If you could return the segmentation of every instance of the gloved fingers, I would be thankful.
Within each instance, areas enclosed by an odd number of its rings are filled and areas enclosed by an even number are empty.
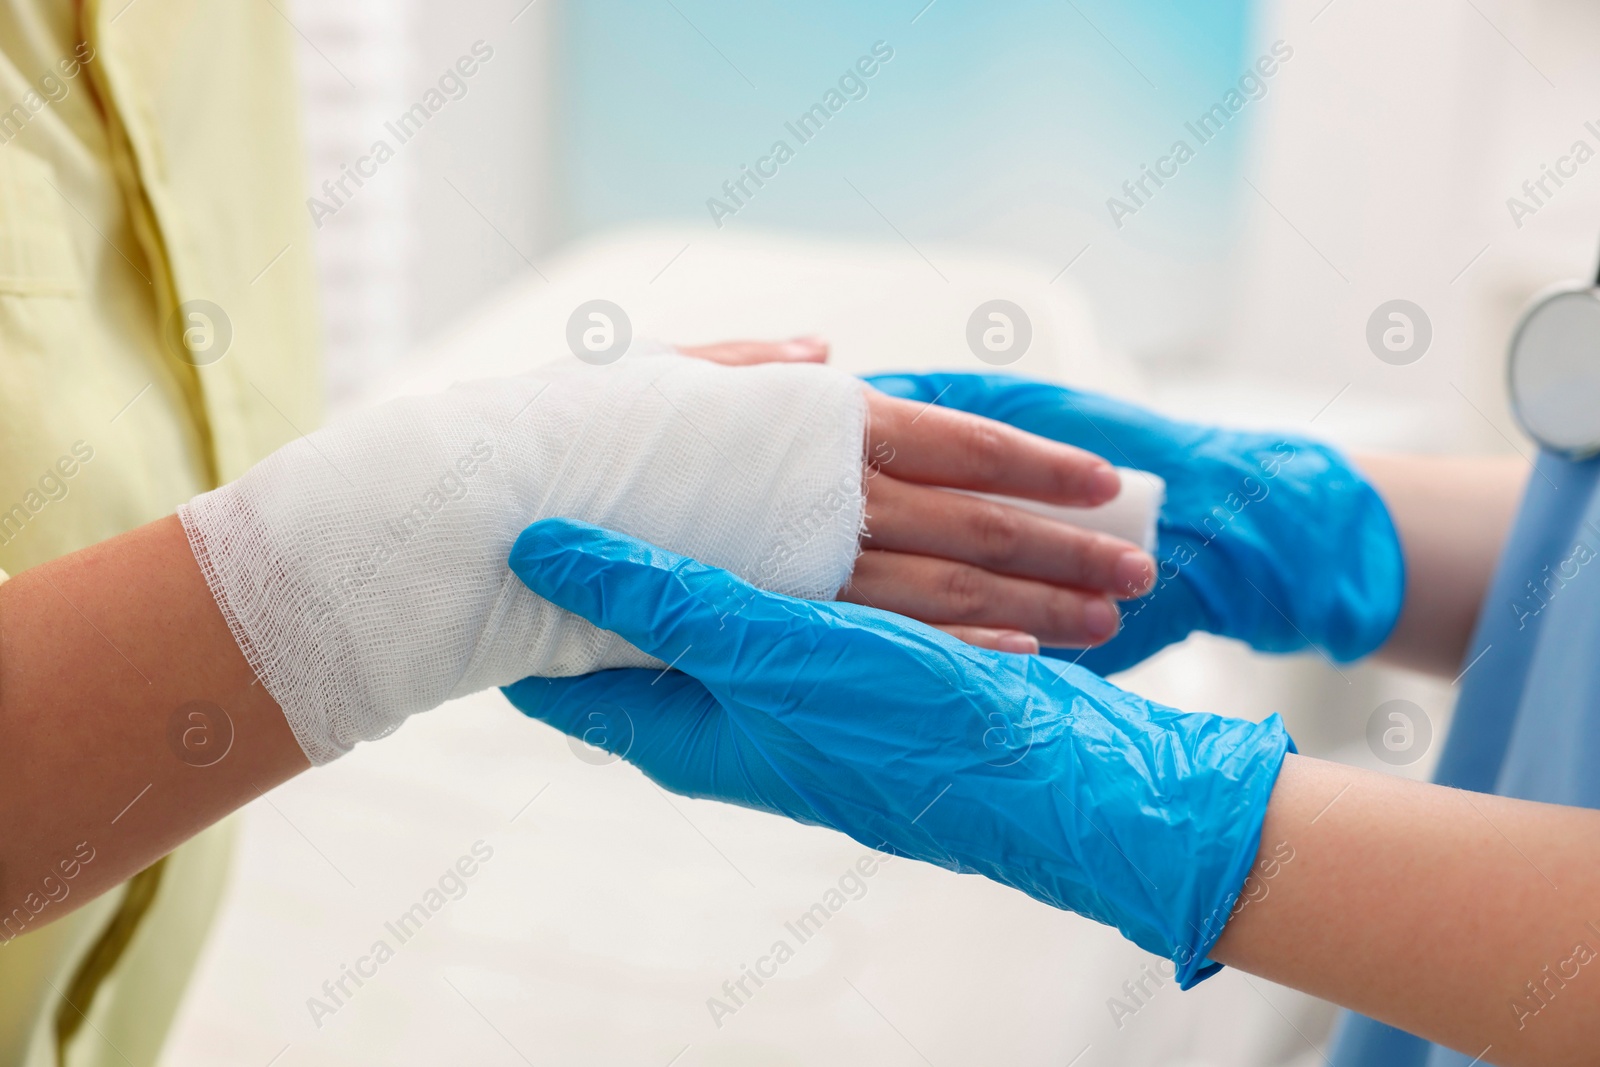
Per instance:
[[[512,704],[527,716],[543,721],[582,743],[627,760],[664,788],[687,795],[707,796],[717,787],[711,761],[716,745],[697,742],[722,727],[722,708],[700,683],[680,672],[641,669],[616,669],[576,677],[524,679],[502,690]],[[726,783],[723,788],[739,792],[738,783]]]
[[[744,366],[775,362],[790,363],[795,362],[826,363],[830,352],[830,345],[826,340],[813,336],[802,336],[779,342],[757,341],[730,341],[698,346],[677,346],[677,350],[684,355],[728,366]]]
[[[1192,435],[1196,428],[1106,395],[1013,376],[988,374],[941,373],[872,375],[865,380],[874,388],[897,397],[983,416],[1098,455],[1119,466],[1150,470],[1170,477],[1169,472],[1181,472],[1184,459],[1178,439]]]
[[[510,569],[537,595],[599,627],[617,633],[645,653],[662,660],[714,687],[732,677],[739,655],[766,656],[821,608],[812,603],[762,591],[729,573],[636,539],[576,520],[552,518],[529,525],[514,543],[509,559]]]
[[[867,550],[860,555],[850,583],[840,594],[840,599],[926,620],[935,625],[963,625],[1021,630],[1036,637],[1043,644],[1056,647],[1097,645],[1111,638],[1118,629],[1118,608],[1109,597],[989,572],[967,564],[907,553]]]
[[[544,722],[586,744],[624,758],[658,746],[664,738],[679,737],[717,705],[702,685],[680,673],[653,670],[615,669],[580,676],[553,678],[529,677],[501,690],[523,714]],[[643,733],[646,744],[639,745]]]
[[[720,703],[694,678],[675,670],[621,669],[568,678],[529,678],[502,689],[510,702],[525,714],[550,725],[589,746],[626,759],[663,788],[685,796],[722,800],[810,822],[820,822],[818,815],[765,759],[757,746],[735,726]]]
[[[929,404],[899,399],[868,389],[868,464],[906,481],[1005,494],[1072,506],[1094,506],[1113,499],[1121,489],[1120,479],[1109,463],[1092,453],[1011,427],[996,421]]]
[[[1144,551],[1129,542],[992,501],[899,480],[880,471],[867,485],[867,545],[879,550],[911,553],[969,563],[993,572],[1124,598],[1140,596],[1147,592],[1155,577],[1155,561]]]

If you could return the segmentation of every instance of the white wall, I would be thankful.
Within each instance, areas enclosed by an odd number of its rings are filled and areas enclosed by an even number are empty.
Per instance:
[[[1591,162],[1518,229],[1505,201],[1581,137],[1600,150],[1600,137],[1583,129],[1585,119],[1599,120],[1600,61],[1595,51],[1600,10],[1576,0],[1420,0],[1403,4],[1371,0],[1271,0],[1264,5],[1262,37],[1290,41],[1297,51],[1292,69],[1269,99],[1246,175],[1257,187],[1240,239],[1239,272],[1222,370],[1303,393],[1308,415],[1349,385],[1318,426],[1352,441],[1448,450],[1506,451],[1512,441],[1527,450],[1506,411],[1503,384],[1503,350],[1516,313],[1532,291],[1561,278],[1592,275],[1600,225],[1600,159]],[[1419,362],[1402,368],[1381,363],[1367,348],[1363,330],[1374,307],[1391,298],[1408,298],[1425,308],[1435,329],[1432,348]]]

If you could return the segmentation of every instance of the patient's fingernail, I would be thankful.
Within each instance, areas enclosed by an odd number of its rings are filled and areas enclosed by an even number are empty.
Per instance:
[[[1096,471],[1091,477],[1090,484],[1091,499],[1097,502],[1108,502],[1120,494],[1121,486],[1121,478],[1117,471],[1112,466],[1106,466]]]
[[[828,344],[818,337],[807,336],[792,339],[782,343],[778,347],[781,354],[785,359],[797,361],[817,361],[825,358],[828,352]]]
[[[1087,603],[1084,610],[1084,622],[1089,637],[1097,641],[1107,640],[1116,632],[1119,622],[1119,615],[1117,609],[1104,599],[1094,599]]]
[[[1120,556],[1113,568],[1114,591],[1119,595],[1131,597],[1139,596],[1147,592],[1153,581],[1155,570],[1154,560],[1147,554],[1141,551],[1128,551]]]
[[[1023,633],[1001,634],[996,642],[999,651],[1021,654],[1038,654],[1040,650],[1040,645],[1036,637]]]

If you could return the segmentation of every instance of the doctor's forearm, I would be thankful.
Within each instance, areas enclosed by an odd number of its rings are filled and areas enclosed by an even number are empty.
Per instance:
[[[1286,760],[1263,827],[1257,872],[1243,894],[1255,900],[1239,907],[1211,954],[1219,961],[1319,996],[1494,1064],[1591,1065],[1600,1042],[1600,813],[1448,789],[1291,755]]]
[[[255,679],[209,592],[176,517],[170,517],[20,574],[0,587],[0,793],[5,829],[0,834],[0,943],[48,923],[123,881],[223,816],[309,766],[282,713]]]
[[[1377,488],[1389,510],[1402,542],[1406,569],[1404,604],[1398,624],[1378,655],[1395,664],[1449,678],[1458,673],[1489,582],[1521,498],[1530,468],[1518,457],[1444,457],[1390,454],[1356,456],[1356,463]]]

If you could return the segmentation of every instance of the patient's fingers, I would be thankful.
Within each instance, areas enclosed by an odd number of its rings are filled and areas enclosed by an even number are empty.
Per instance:
[[[1040,644],[1037,638],[1020,631],[987,627],[944,624],[935,627],[958,639],[972,645],[997,651],[1024,654],[1039,654]]]
[[[742,366],[778,362],[825,363],[829,354],[829,343],[821,338],[806,336],[779,342],[757,341],[733,341],[701,346],[678,346],[678,351],[685,355],[729,366]]]
[[[1075,506],[1095,506],[1114,498],[1120,490],[1120,479],[1109,462],[1092,453],[1021,431],[999,422],[955,410],[892,397],[868,388],[869,433],[867,462],[906,481],[1007,494]]]
[[[1155,560],[1134,545],[1114,537],[971,496],[906,482],[880,472],[868,482],[866,547],[938,557],[974,564],[991,571],[1130,598],[1146,594],[1155,576]]]
[[[937,626],[958,625],[1016,630],[1034,635],[1043,645],[1054,647],[1082,647],[1103,643],[1115,634],[1120,620],[1116,606],[1109,597],[990,572],[968,564],[904,553],[867,550],[858,557],[852,580],[840,594],[841,599],[903,614]]]

